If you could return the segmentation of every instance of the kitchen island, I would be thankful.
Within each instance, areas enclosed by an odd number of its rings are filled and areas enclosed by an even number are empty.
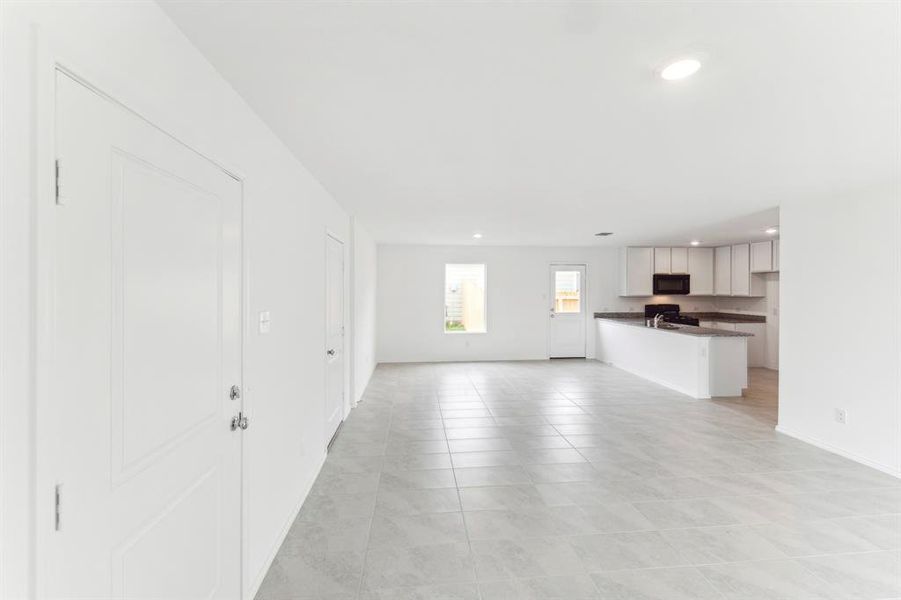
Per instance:
[[[747,383],[747,338],[753,335],[745,332],[681,325],[662,324],[661,328],[647,327],[644,318],[606,316],[596,313],[596,345],[597,359],[644,378],[698,399],[720,396],[740,396]]]

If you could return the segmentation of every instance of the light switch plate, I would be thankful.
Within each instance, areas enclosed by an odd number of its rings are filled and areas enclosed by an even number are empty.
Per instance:
[[[266,334],[270,332],[271,326],[270,311],[259,312],[259,334]]]

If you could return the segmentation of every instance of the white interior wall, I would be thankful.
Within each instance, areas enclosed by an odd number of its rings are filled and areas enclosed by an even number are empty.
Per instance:
[[[580,247],[428,246],[414,245],[380,245],[378,255],[378,362],[401,362],[546,359],[548,355],[549,267],[552,263],[587,264],[587,313],[586,324],[588,356],[594,357],[593,313],[599,311],[634,311],[640,315],[646,302],[679,302],[685,310],[714,310],[713,300],[702,298],[619,298],[617,248]],[[487,267],[487,334],[445,334],[443,330],[444,296],[444,266],[448,263],[485,263]]]
[[[901,476],[901,199],[901,185],[851,196],[783,204],[781,211],[782,238],[780,308],[781,313],[779,430],[894,474]],[[835,408],[847,409],[847,424],[840,424],[835,420]]]
[[[2,3],[2,83],[0,114],[3,143],[0,148],[2,253],[0,330],[0,545],[0,597],[27,598],[34,592],[35,453],[34,356],[35,301],[33,275],[36,191],[38,178],[51,178],[49,164],[36,162],[37,139],[47,140],[47,116],[36,109],[35,77],[45,48],[73,71],[181,140],[244,178],[246,293],[248,321],[245,334],[244,377],[246,406],[252,425],[244,437],[246,482],[246,593],[252,595],[324,458],[325,241],[326,229],[350,242],[349,217],[153,2],[104,3],[64,2]],[[260,311],[271,311],[271,334],[259,335],[254,324]],[[373,344],[361,333],[360,347]],[[357,311],[368,312],[364,301],[357,304]]]
[[[354,357],[352,400],[356,402],[360,400],[376,365],[376,330],[377,246],[370,234],[360,224],[354,222],[354,261],[354,313],[353,317]]]

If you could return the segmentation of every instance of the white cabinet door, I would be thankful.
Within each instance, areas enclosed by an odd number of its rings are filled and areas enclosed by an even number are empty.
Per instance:
[[[654,249],[647,247],[631,247],[623,249],[621,263],[621,296],[651,296],[653,289],[653,273]]]
[[[671,248],[654,248],[654,273],[668,274],[672,272],[671,267]]]
[[[731,271],[732,273],[732,261],[731,254],[733,249],[729,246],[724,246],[715,248],[715,258],[714,295],[718,295],[728,296],[732,294]]]
[[[714,248],[691,248],[687,250],[687,269],[690,276],[690,295],[714,295]]]
[[[780,269],[780,240],[777,239],[772,241],[772,270],[778,272]]]
[[[675,274],[689,273],[689,269],[688,248],[671,248],[671,272]]]
[[[750,244],[738,244],[732,246],[731,254],[732,258],[731,287],[731,292],[733,296],[749,296],[751,291],[750,284]]]
[[[770,241],[751,243],[751,266],[750,271],[753,273],[763,273],[773,271],[773,243]]]
[[[766,364],[766,323],[736,323],[735,330],[752,334],[753,337],[748,338],[747,346],[748,348],[748,367],[764,367]]]

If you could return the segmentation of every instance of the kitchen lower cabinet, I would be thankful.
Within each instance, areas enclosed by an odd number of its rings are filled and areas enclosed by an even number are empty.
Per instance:
[[[753,337],[748,338],[748,367],[766,367],[766,323],[734,323],[734,330],[752,334]]]
[[[753,337],[747,338],[748,354],[748,367],[766,367],[766,323],[740,323],[716,321],[701,321],[699,326],[703,327],[731,331],[738,331],[751,334]]]

